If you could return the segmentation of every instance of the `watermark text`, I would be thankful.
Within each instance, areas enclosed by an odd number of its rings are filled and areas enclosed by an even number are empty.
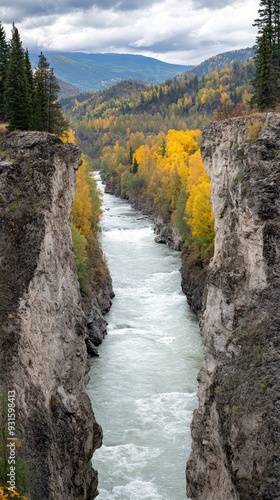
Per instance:
[[[8,488],[10,492],[15,492],[16,482],[16,427],[16,411],[15,390],[8,390],[8,401],[7,408],[8,406],[7,419],[7,461],[8,465],[7,480]]]

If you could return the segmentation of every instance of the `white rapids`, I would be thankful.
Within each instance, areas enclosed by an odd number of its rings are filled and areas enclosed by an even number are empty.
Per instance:
[[[104,210],[101,222],[102,233],[101,240],[103,250],[107,258],[113,281],[115,296],[111,310],[106,318],[108,322],[108,334],[99,349],[100,357],[91,360],[90,382],[88,388],[97,420],[104,430],[103,446],[94,453],[93,467],[99,471],[99,500],[186,500],[185,467],[191,448],[190,424],[193,410],[197,405],[197,374],[202,362],[202,347],[197,317],[190,311],[180,285],[180,254],[163,245],[155,244],[152,222],[144,218],[125,201],[105,193],[103,198]],[[102,187],[100,180],[96,175],[100,189]]]

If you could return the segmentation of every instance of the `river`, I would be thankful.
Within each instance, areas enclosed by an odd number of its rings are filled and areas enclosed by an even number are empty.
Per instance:
[[[99,471],[99,500],[186,500],[185,467],[191,447],[190,426],[193,410],[197,405],[197,374],[202,362],[201,338],[196,316],[190,311],[180,285],[180,254],[164,245],[154,243],[153,224],[125,201],[105,193],[103,199],[103,215],[101,221],[103,250],[107,257],[115,294],[112,307],[106,318],[108,322],[108,334],[99,349],[100,357],[91,359],[90,381],[88,389],[97,420],[101,424],[104,433],[103,446],[94,453],[93,467]],[[98,187],[103,188],[98,177]]]

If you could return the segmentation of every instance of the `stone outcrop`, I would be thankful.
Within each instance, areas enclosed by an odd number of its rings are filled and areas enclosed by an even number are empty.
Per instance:
[[[280,210],[279,194],[280,176],[280,116],[272,113],[258,117],[247,117],[212,123],[204,130],[202,148],[203,158],[212,183],[212,200],[215,217],[216,232],[215,253],[209,268],[206,293],[206,306],[201,323],[205,356],[204,365],[199,375],[199,408],[195,411],[192,426],[193,448],[187,467],[187,495],[194,500],[280,500],[280,457],[279,446],[280,426],[279,381],[280,361],[279,258]]]
[[[171,221],[167,222],[160,216],[154,216],[153,218],[155,226],[155,231],[156,235],[155,242],[158,243],[163,243],[176,250],[181,250],[182,246],[182,238],[175,224]]]
[[[105,276],[103,276],[102,283],[88,294],[82,297],[82,306],[87,318],[87,332],[86,343],[89,356],[99,356],[97,348],[100,345],[107,334],[107,323],[104,316],[110,309],[112,303],[111,299],[115,296],[112,285],[112,280],[106,264],[104,263],[101,248],[98,248],[98,253],[101,264],[103,265],[102,272]]]
[[[203,304],[204,292],[207,275],[207,268],[203,262],[202,262],[200,257],[196,256],[191,248],[183,248],[182,253],[181,261],[182,263],[180,271],[181,271],[181,283],[182,289],[185,294],[187,298],[188,303],[192,311],[196,313],[200,317],[203,308]]]
[[[56,136],[34,132],[20,132],[3,136],[0,155],[0,203],[1,207],[0,262],[0,296],[1,382],[16,393],[16,417],[17,431],[25,443],[16,451],[29,467],[31,474],[30,496],[35,499],[54,500],[90,500],[97,496],[97,473],[91,468],[91,458],[94,450],[101,445],[102,433],[100,426],[96,423],[86,388],[88,367],[85,340],[87,333],[87,319],[81,307],[81,300],[70,230],[71,208],[74,194],[76,171],[80,163],[80,150],[72,144],[63,145]]]

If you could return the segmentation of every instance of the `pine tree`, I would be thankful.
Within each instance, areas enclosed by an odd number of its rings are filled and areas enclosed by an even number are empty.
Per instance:
[[[34,101],[34,94],[33,75],[32,66],[30,61],[29,54],[28,50],[25,50],[25,68],[27,83],[27,89],[28,99],[26,104],[29,115],[29,128],[32,128],[33,121]]]
[[[69,126],[63,116],[60,103],[58,101],[58,96],[60,88],[56,78],[54,72],[46,58],[41,51],[39,58],[39,62],[34,75],[34,120],[33,125],[36,130],[45,131],[58,134],[59,135]]]
[[[275,0],[274,3],[273,15],[274,23],[274,32],[273,36],[272,55],[272,77],[275,84],[275,90],[274,88],[275,96],[275,101],[280,103],[280,0]]]
[[[38,66],[35,71],[34,78],[34,106],[33,129],[40,131],[48,131],[48,107],[47,84],[47,76],[49,69],[49,64],[45,56],[41,52],[39,56],[39,61]]]
[[[271,48],[269,43],[269,39],[268,35],[266,31],[264,31],[262,36],[260,37],[259,44],[256,55],[257,62],[256,67],[256,71],[255,76],[253,82],[255,90],[253,100],[256,104],[259,109],[263,110],[273,106],[272,91],[272,83],[271,74],[272,70],[271,59],[272,59],[271,52]]]
[[[48,105],[48,130],[50,133],[54,133],[60,136],[66,128],[70,127],[63,115],[61,106],[58,100],[59,93],[60,87],[54,72],[53,68],[50,68],[48,75],[47,87]]]
[[[17,28],[13,24],[9,62],[8,62],[5,81],[5,89],[4,93],[5,109],[9,122],[8,130],[13,130],[17,129],[28,130],[30,126],[30,97],[31,99],[28,86],[26,70],[25,55]]]
[[[269,107],[274,107],[280,100],[280,0],[260,0],[259,18],[255,20],[254,26],[258,26],[258,34],[255,47],[256,53],[255,61],[256,65],[256,74],[253,83],[254,89],[253,102],[261,109],[265,109]]]
[[[8,60],[8,55],[9,49],[4,28],[0,21],[0,120],[4,120],[5,118],[4,94],[5,84],[5,80],[7,68]]]

